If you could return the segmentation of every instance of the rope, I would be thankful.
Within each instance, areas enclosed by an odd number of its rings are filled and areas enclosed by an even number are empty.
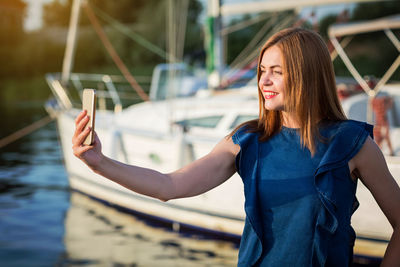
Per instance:
[[[96,14],[102,19],[106,21],[111,24],[114,28],[124,34],[128,37],[142,46],[147,49],[158,55],[164,59],[166,59],[167,55],[165,51],[160,48],[147,40],[138,34],[134,32],[133,32],[127,27],[110,16],[95,6],[92,5],[91,7]]]
[[[47,116],[35,122],[30,125],[23,128],[1,139],[0,140],[0,148],[1,148],[25,136],[48,124],[49,123],[55,119],[49,116]]]
[[[119,69],[125,78],[143,101],[150,101],[148,96],[130,73],[128,69],[121,59],[118,55],[105,33],[96,17],[88,4],[84,4],[83,6],[86,13],[91,23],[100,39],[108,52],[112,59]]]
[[[189,1],[187,0],[181,0],[181,6],[175,10],[180,10],[180,16],[176,17],[178,18],[178,22],[177,23],[178,27],[177,32],[178,30],[177,43],[177,54],[176,54],[178,59],[183,60],[184,50],[185,38],[186,34],[187,18],[188,9],[189,5]]]
[[[252,39],[246,46],[232,62],[230,66],[232,70],[233,69],[241,68],[243,66],[248,64],[252,59],[249,60],[249,57],[252,58],[255,56],[248,56],[255,53],[254,52],[255,50],[257,55],[259,50],[254,48],[258,45],[260,45],[260,41],[264,38],[265,38],[265,33],[269,30],[271,26],[277,22],[278,18],[279,17],[275,14],[272,18],[270,18],[268,22],[264,24],[261,28]],[[226,74],[229,75],[229,72]]]
[[[222,86],[228,86],[240,78],[246,71],[241,70],[244,68],[252,66],[256,66],[257,58],[260,48],[266,41],[271,35],[279,30],[284,28],[291,24],[295,16],[287,16],[281,23],[276,23],[279,18],[280,17],[275,15],[265,24],[263,26],[252,40],[246,47],[231,64],[230,69],[224,76],[222,80]],[[265,33],[272,25],[272,29],[266,35]],[[257,46],[257,49],[253,48]]]
[[[242,29],[250,26],[263,20],[265,20],[269,18],[270,17],[270,13],[265,13],[249,19],[230,26],[228,26],[222,29],[221,31],[221,35],[227,35],[233,32],[238,31]]]

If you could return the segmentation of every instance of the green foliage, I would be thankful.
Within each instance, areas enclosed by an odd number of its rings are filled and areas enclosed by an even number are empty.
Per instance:
[[[191,64],[204,65],[205,61],[204,34],[202,25],[199,24],[198,17],[202,11],[203,7],[199,1],[190,1],[189,3],[187,28],[186,32],[185,41],[184,55],[186,55],[187,61]]]
[[[104,0],[90,0],[89,3],[101,9],[105,12],[112,17],[117,18],[122,23],[132,23],[137,22],[143,9],[156,6],[160,1],[155,1],[157,2],[149,3],[152,1],[146,0],[118,0],[118,2],[114,1]]]
[[[21,0],[0,0],[0,47],[7,46],[12,46],[20,42],[23,37],[23,19],[25,18],[26,8],[26,3]]]
[[[166,1],[128,0],[120,0],[116,1],[102,0],[87,0],[89,5],[100,9],[110,16],[118,19],[122,23],[132,23],[137,22],[142,10],[152,5],[157,5]],[[44,6],[44,13],[43,20],[45,26],[68,26],[73,0],[54,0]],[[84,10],[81,10],[80,23],[81,26],[90,24]]]
[[[43,24],[45,27],[52,26],[68,26],[71,12],[72,4],[73,0],[55,0],[43,6]]]
[[[11,48],[9,47],[0,47],[0,55],[3,60],[9,64],[0,64],[0,78],[11,78],[9,77],[20,78],[29,77],[39,75],[43,75],[47,72],[55,72],[61,70],[61,63],[64,52],[65,46],[63,43],[51,41],[53,39],[44,32],[26,33],[22,41]]]
[[[20,80],[10,79],[3,79],[0,88],[0,93],[1,103],[6,103],[13,106],[17,107],[20,105],[26,105],[30,102],[35,103],[39,105],[43,105],[43,100],[47,99],[51,93],[49,88],[46,82],[44,77],[39,76]]]
[[[319,32],[324,39],[327,40],[329,39],[328,34],[328,30],[329,26],[336,22],[337,19],[335,14],[329,14],[321,19],[319,23]]]
[[[84,27],[86,28],[81,28],[78,40],[77,41],[75,54],[74,61],[74,65],[73,72],[90,72],[92,68],[97,68],[95,67],[101,66],[112,63],[107,55],[104,47],[100,41],[98,37],[94,31],[91,27]]]
[[[143,26],[138,30],[136,32],[150,42],[154,44],[159,47],[165,51],[166,43],[166,21],[167,5],[168,1],[148,0],[147,5],[143,8],[138,16],[138,23]],[[129,50],[128,55],[131,60],[134,64],[139,64],[145,62],[154,62],[154,65],[164,62],[166,60],[157,55],[149,52],[146,48],[135,43],[131,47]]]
[[[359,3],[354,9],[352,13],[351,20],[353,21],[368,20],[382,17],[400,13],[400,4],[398,0],[394,1],[386,1],[367,3]]]

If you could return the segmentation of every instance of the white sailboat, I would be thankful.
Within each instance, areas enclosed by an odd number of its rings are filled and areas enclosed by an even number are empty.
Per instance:
[[[216,143],[241,122],[258,116],[257,88],[255,84],[236,89],[219,92],[210,92],[200,89],[194,96],[182,98],[176,97],[164,99],[169,95],[162,83],[168,69],[160,67],[154,72],[149,101],[123,108],[116,84],[122,80],[117,77],[106,75],[94,75],[70,74],[73,50],[73,40],[76,33],[79,5],[80,0],[75,0],[71,22],[69,41],[62,75],[48,75],[47,79],[56,99],[55,105],[48,105],[48,111],[56,117],[67,172],[71,188],[110,205],[126,211],[170,224],[174,230],[188,229],[238,241],[242,232],[245,216],[243,206],[244,201],[242,181],[237,174],[220,186],[200,196],[163,202],[132,192],[92,172],[72,154],[71,141],[74,129],[74,119],[80,111],[80,106],[74,103],[63,84],[70,80],[78,90],[82,91],[85,80],[99,80],[109,92],[99,91],[99,108],[96,115],[96,131],[102,141],[104,154],[126,163],[155,169],[161,172],[169,172],[208,153]],[[353,221],[357,233],[361,238],[357,240],[355,251],[359,256],[382,258],[391,229],[369,193],[360,183],[357,195],[362,205],[355,215]],[[363,119],[355,116],[366,113],[361,106],[365,101],[365,97],[359,100],[356,95],[343,102],[344,108],[350,118]],[[272,7],[274,10],[322,4],[317,1],[298,1],[289,5],[273,1],[256,5],[258,13],[265,3],[265,11]],[[380,89],[394,94],[396,105],[392,112],[399,119],[400,113],[400,90],[389,89],[398,85],[382,85]],[[400,183],[400,157],[387,157],[389,167],[396,180]],[[216,16],[238,12],[238,7],[234,5],[221,6]],[[399,129],[392,128],[392,138],[396,152],[400,154]],[[105,109],[107,97],[114,103],[112,110]],[[388,20],[388,27],[398,27],[398,24]],[[219,81],[217,68],[212,81]],[[180,82],[184,82],[185,78],[174,75]],[[184,66],[170,65],[172,67],[184,70]],[[251,12],[251,3],[248,10],[241,7],[242,11]],[[367,224],[365,218],[373,214]],[[323,4],[331,4],[330,0]],[[399,124],[392,124],[398,128]]]

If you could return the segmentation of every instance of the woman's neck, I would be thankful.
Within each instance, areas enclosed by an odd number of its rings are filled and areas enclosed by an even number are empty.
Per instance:
[[[295,118],[296,117],[292,114],[290,114],[288,113],[283,111],[282,113],[283,121],[283,126],[287,127],[288,128],[299,128],[300,126],[300,125]]]

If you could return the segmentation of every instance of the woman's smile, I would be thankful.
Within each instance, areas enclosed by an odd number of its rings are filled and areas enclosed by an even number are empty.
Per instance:
[[[264,96],[264,106],[266,110],[284,110],[284,84],[283,63],[283,59],[281,51],[278,46],[272,46],[263,53],[262,59],[260,63],[260,77],[258,83],[259,88]]]
[[[264,90],[263,89],[265,99],[271,99],[278,95],[280,94],[272,91]]]

